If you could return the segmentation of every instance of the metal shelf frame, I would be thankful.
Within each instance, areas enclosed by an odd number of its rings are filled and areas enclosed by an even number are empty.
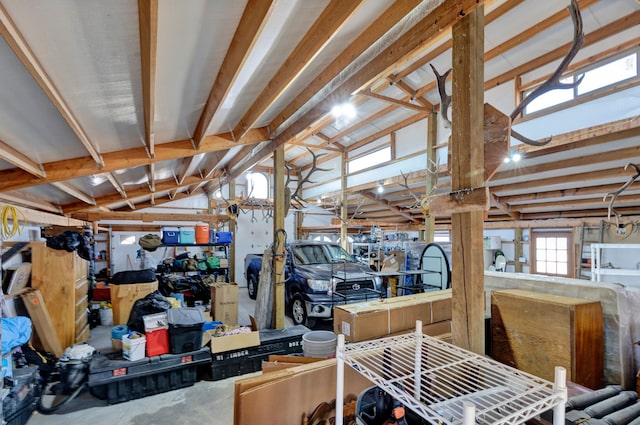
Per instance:
[[[415,333],[356,343],[345,344],[344,335],[338,335],[337,356],[337,381],[336,400],[344,400],[344,364],[350,366],[424,419],[435,424],[484,424],[488,425],[511,424],[521,424],[547,410],[554,409],[554,425],[564,424],[565,403],[567,399],[566,370],[560,366],[555,369],[555,384],[421,333],[422,323],[417,321]],[[343,403],[336,403],[336,425],[343,425]]]

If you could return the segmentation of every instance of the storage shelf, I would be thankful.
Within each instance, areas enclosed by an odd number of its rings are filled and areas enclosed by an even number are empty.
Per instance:
[[[591,280],[601,282],[601,276],[607,275],[610,276],[640,276],[640,270],[624,268],[615,268],[603,267],[602,254],[604,250],[617,249],[631,249],[640,250],[640,244],[600,243],[592,243],[590,247],[591,251]]]
[[[194,247],[196,246],[200,247],[219,246],[228,246],[231,244],[227,243],[220,243],[210,244],[212,243],[199,244],[195,243],[197,244],[162,244],[158,246],[161,247],[185,247],[190,246]]]
[[[597,272],[598,274],[603,275],[611,275],[632,276],[640,276],[640,270],[634,269],[626,269],[606,268],[599,268]]]
[[[337,355],[339,361],[343,361],[423,418],[433,423],[456,424],[470,423],[463,421],[464,404],[472,403],[476,410],[474,423],[490,425],[507,424],[520,424],[555,406],[562,406],[563,413],[566,391],[555,391],[552,383],[429,336],[414,332],[410,334],[342,345],[343,338],[341,334]]]

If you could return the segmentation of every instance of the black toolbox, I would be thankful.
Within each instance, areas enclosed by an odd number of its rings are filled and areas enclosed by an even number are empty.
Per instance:
[[[213,380],[219,380],[231,377],[259,371],[262,367],[262,361],[268,359],[269,355],[281,355],[302,353],[302,336],[311,330],[302,325],[297,325],[292,327],[277,330],[273,329],[259,330],[260,341],[260,345],[256,347],[251,347],[225,352],[212,354],[211,374],[210,378]]]
[[[13,377],[5,379],[9,382],[10,390],[6,396],[2,401],[2,411],[6,425],[22,425],[26,424],[35,409],[36,404],[41,396],[41,390],[39,370],[37,366],[28,366],[30,367],[18,368],[13,369]]]
[[[159,356],[147,357],[137,361],[130,361],[123,359],[120,353],[99,354],[95,355],[91,362],[88,382],[91,394],[100,399],[106,400],[110,404],[118,403],[193,385],[198,379],[198,371],[201,367],[208,368],[211,361],[211,354],[209,348],[205,347],[198,350],[179,354],[164,354]]]

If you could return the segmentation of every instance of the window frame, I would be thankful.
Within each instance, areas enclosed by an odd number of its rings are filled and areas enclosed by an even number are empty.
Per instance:
[[[394,160],[394,151],[393,147],[391,143],[387,143],[377,147],[369,151],[356,156],[347,160],[347,174],[349,175],[357,173],[368,170],[380,165],[388,163]],[[369,156],[375,155],[377,153],[389,149],[389,159],[386,161],[380,163],[369,165],[354,171],[350,170],[352,161],[360,160]]]
[[[573,241],[574,235],[571,230],[545,230],[543,231],[532,231],[530,238],[531,243],[530,250],[531,263],[530,264],[530,273],[551,276],[560,277],[575,278],[575,249]],[[567,238],[567,274],[563,274],[543,272],[538,271],[537,266],[537,252],[538,238]]]
[[[252,191],[252,186],[255,187],[255,183],[253,180],[257,175],[261,176],[264,180],[264,186],[266,190],[266,197],[257,197],[253,194],[251,194],[251,198],[260,199],[269,199],[270,193],[270,184],[269,179],[264,173],[260,172],[252,171],[250,179],[247,175],[247,197]]]
[[[560,80],[570,79],[571,82],[588,72],[604,67],[628,56],[635,56],[636,60],[636,72],[635,76],[630,77],[616,81],[598,88],[579,94],[579,85],[570,89],[564,89],[563,92],[571,92],[571,98],[531,111],[529,110],[530,104],[521,112],[524,117],[543,113],[559,106],[583,99],[596,95],[618,85],[625,84],[636,80],[640,80],[640,48],[634,48],[634,49],[612,56],[603,59],[570,72],[561,75]],[[534,90],[543,83],[539,83],[520,90],[521,99],[525,98]],[[555,90],[545,93],[540,97],[555,91]]]

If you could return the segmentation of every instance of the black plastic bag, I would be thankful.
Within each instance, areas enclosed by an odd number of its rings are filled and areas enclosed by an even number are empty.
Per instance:
[[[75,251],[80,245],[82,236],[78,232],[70,230],[67,230],[57,235],[47,239],[46,244],[49,248],[60,250],[65,250],[69,252]]]
[[[171,308],[171,303],[158,291],[154,291],[143,298],[136,301],[131,310],[127,324],[130,331],[136,331],[141,333],[145,332],[143,316],[152,314],[165,312]]]
[[[118,272],[113,275],[110,283],[117,284],[124,284],[145,283],[154,282],[156,279],[156,275],[155,270],[151,269],[145,269],[143,270],[133,270]]]

